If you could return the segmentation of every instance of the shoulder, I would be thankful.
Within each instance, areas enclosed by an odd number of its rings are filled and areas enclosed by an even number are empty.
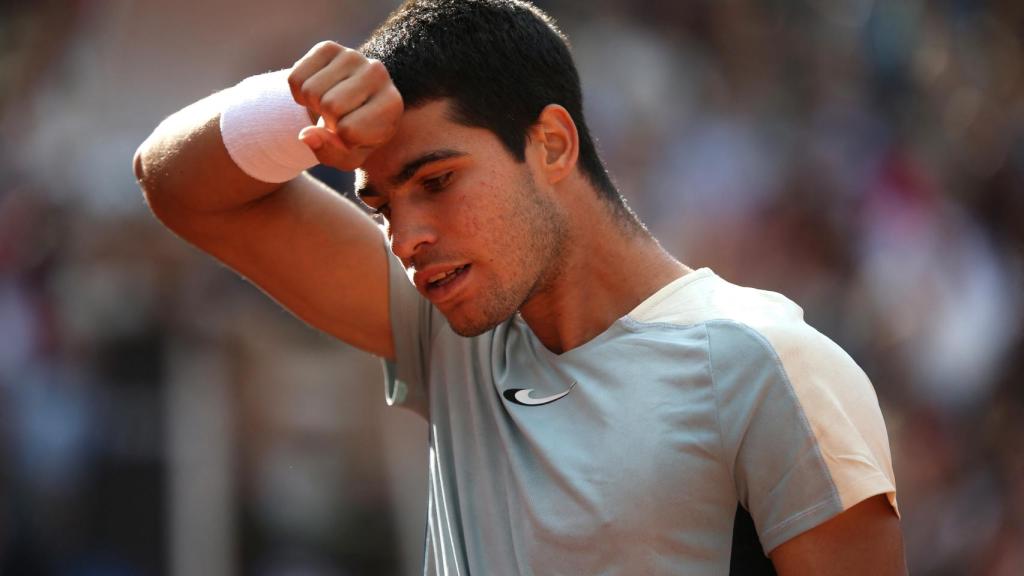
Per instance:
[[[766,551],[874,494],[886,493],[895,508],[895,491],[886,430],[874,389],[866,374],[843,349],[805,322],[801,308],[780,294],[734,285],[703,269],[671,283],[631,313],[633,320],[650,325],[688,327],[702,331],[708,360],[707,371],[714,394],[724,458],[733,473],[740,502],[753,516]]]
[[[707,333],[709,355],[724,359],[732,349],[744,349],[746,363],[760,360],[769,363],[777,362],[786,369],[795,368],[800,369],[801,359],[811,356],[833,357],[837,355],[845,356],[837,346],[805,322],[802,309],[795,303],[779,293],[736,285],[726,281],[707,268],[702,268],[670,283],[646,300],[628,315],[631,320],[643,325],[701,328]]]
[[[838,345],[804,321],[802,308],[779,293],[735,285],[726,281],[704,267],[666,286],[631,312],[629,317],[638,323],[684,327],[703,326],[707,333],[709,353],[712,360],[729,360],[739,352],[744,364],[758,363],[779,368],[791,379],[803,380],[817,372],[826,372],[835,377],[868,380],[856,364]],[[717,368],[728,368],[719,362]]]
[[[722,279],[709,269],[701,268],[666,285],[630,312],[629,317],[636,322],[687,326],[716,321],[731,321],[756,327],[802,323],[803,310],[787,298],[778,293],[735,285]]]

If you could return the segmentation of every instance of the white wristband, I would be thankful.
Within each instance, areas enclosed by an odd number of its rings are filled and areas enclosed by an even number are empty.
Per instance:
[[[227,91],[226,102],[220,116],[220,128],[223,141],[232,160],[246,173],[256,179],[271,183],[280,183],[293,179],[303,171],[319,163],[315,155],[298,137],[300,131],[311,124],[307,109],[293,100],[287,81],[289,70],[281,70],[247,78]]]

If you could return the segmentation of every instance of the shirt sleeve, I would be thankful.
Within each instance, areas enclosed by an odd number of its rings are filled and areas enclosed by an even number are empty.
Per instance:
[[[390,320],[395,356],[394,360],[383,359],[385,382],[385,398],[388,405],[408,408],[429,420],[428,382],[430,351],[430,345],[439,323],[434,307],[422,297],[408,279],[400,262],[388,252],[389,270],[389,300]]]
[[[725,461],[731,468],[740,504],[751,514],[766,554],[786,541],[822,523],[871,496],[885,493],[898,515],[888,437],[875,392],[866,375],[840,347],[805,323],[775,326],[757,330],[729,320],[708,323],[708,345]]]

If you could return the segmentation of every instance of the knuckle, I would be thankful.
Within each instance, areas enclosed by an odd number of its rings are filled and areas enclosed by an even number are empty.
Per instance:
[[[344,49],[344,47],[337,43],[333,41],[329,40],[324,40],[314,45],[313,52],[326,52],[331,53],[340,51]]]
[[[294,71],[290,72],[287,78],[287,82],[290,90],[293,96],[301,95],[302,79],[298,77],[297,73],[293,70]]]
[[[358,144],[362,143],[363,138],[363,134],[359,127],[350,121],[342,120],[337,126],[337,133],[339,137],[347,143]]]
[[[339,63],[349,66],[350,65],[359,65],[365,58],[362,54],[357,51],[347,48],[343,48],[337,56]]]
[[[366,68],[366,73],[371,79],[381,81],[390,79],[386,66],[379,60],[375,59],[371,59],[367,61]]]
[[[343,106],[342,103],[334,99],[322,101],[320,107],[322,112],[327,115],[335,117],[341,117],[346,111]]]
[[[392,112],[401,112],[404,107],[404,100],[399,90],[392,83],[384,95],[386,104]]]
[[[311,87],[304,85],[299,89],[299,94],[302,100],[305,105],[316,109],[320,108],[319,96]]]

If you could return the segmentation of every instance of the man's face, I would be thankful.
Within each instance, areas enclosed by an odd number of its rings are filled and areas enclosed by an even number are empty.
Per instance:
[[[552,196],[552,188],[541,186],[531,162],[518,163],[491,131],[461,125],[448,118],[448,101],[434,101],[404,113],[395,136],[367,159],[360,174],[359,193],[365,203],[383,215],[392,252],[401,260],[416,288],[444,314],[455,332],[464,336],[478,335],[510,317],[536,292],[543,289],[556,274],[566,234],[565,216]]]

